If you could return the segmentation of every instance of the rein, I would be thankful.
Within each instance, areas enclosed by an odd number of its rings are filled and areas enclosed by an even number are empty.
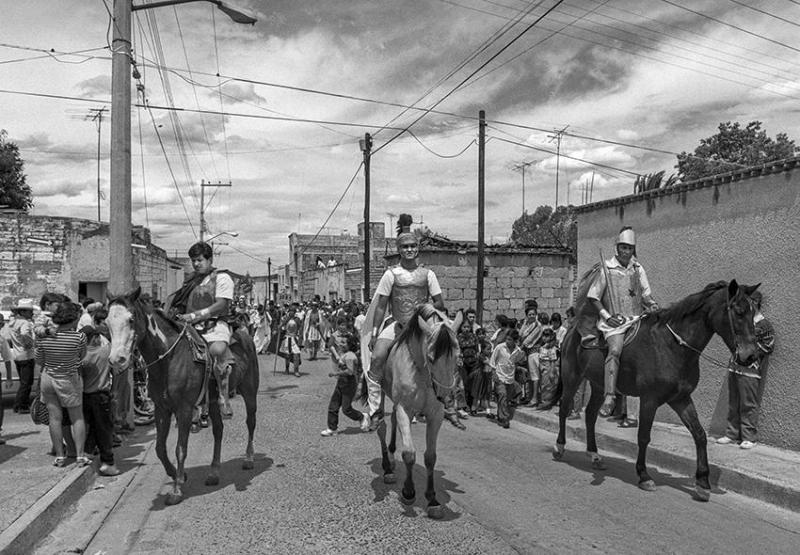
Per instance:
[[[183,327],[180,333],[176,339],[170,347],[164,353],[160,355],[152,362],[144,366],[144,369],[147,369],[155,365],[163,360],[174,350],[181,339],[186,333],[188,328],[188,324],[184,322]],[[136,344],[136,337],[134,337],[134,344]]]

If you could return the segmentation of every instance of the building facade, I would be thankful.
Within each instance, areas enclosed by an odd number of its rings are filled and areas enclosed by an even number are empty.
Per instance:
[[[721,280],[753,285],[759,283],[764,297],[763,312],[776,329],[775,349],[762,382],[763,393],[759,425],[759,440],[783,448],[800,450],[800,429],[792,424],[800,420],[800,388],[794,372],[800,363],[800,345],[795,339],[800,333],[797,309],[800,304],[800,281],[797,276],[800,257],[800,158],[690,182],[670,189],[662,189],[591,204],[578,209],[578,266],[581,274],[597,262],[599,246],[610,256],[617,233],[623,225],[631,225],[636,231],[638,256],[645,267],[656,299],[664,306],[702,289],[706,284]],[[714,435],[723,435],[728,404],[727,373],[701,360],[700,382],[693,396],[702,424]],[[716,336],[705,351],[717,360],[728,360],[729,353],[723,342]],[[659,409],[656,419],[679,424],[677,416],[666,406]]]

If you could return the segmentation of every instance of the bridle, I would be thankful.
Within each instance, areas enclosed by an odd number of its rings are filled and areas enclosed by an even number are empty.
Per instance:
[[[428,363],[428,371],[432,384],[440,388],[448,390],[452,390],[456,387],[457,379],[457,373],[454,372],[450,385],[446,385],[438,381],[434,376],[431,366],[432,360],[427,360]],[[444,322],[440,322],[438,326],[444,325],[448,325]],[[450,338],[452,342],[452,335]]]
[[[733,338],[734,345],[729,362],[725,363],[717,359],[706,354],[701,350],[687,343],[667,322],[666,326],[680,346],[687,348],[696,353],[705,360],[718,367],[728,369],[731,362],[738,358],[739,344],[739,339],[733,324],[733,317],[731,311],[731,304],[730,291],[726,289],[726,309],[727,317]]]
[[[188,323],[182,322],[183,326],[179,334],[170,347],[153,361],[144,365],[141,369],[146,370],[162,362],[177,346],[180,341],[187,332],[188,328]],[[139,334],[134,326],[132,324],[133,332],[133,336],[131,344],[131,357],[133,354],[133,350],[138,345],[139,339]],[[135,308],[123,304],[120,306],[124,306],[131,312],[135,311]]]

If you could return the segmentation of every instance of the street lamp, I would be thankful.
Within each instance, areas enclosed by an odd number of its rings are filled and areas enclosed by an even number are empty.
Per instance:
[[[201,1],[212,3],[235,22],[243,24],[255,24],[256,19],[220,0],[166,0],[133,6],[132,0],[114,0],[113,11],[112,76],[111,142],[110,165],[110,221],[109,240],[110,248],[109,291],[118,295],[133,290],[133,259],[131,247],[131,95],[131,12],[140,10]]]
[[[207,243],[211,243],[216,238],[221,236],[226,235],[233,237],[238,237],[239,233],[234,231],[235,232],[229,232],[223,231],[206,240]]]

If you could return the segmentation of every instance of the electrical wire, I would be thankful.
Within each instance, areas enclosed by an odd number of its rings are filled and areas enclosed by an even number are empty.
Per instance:
[[[141,120],[141,108],[137,108],[137,115],[138,133],[140,152],[142,174],[141,174],[143,193],[143,197],[145,209],[146,224],[149,229],[150,226],[149,213],[149,209],[147,197],[146,176],[144,157],[143,138]]]
[[[109,60],[109,57],[91,56],[85,53],[101,50],[107,50],[106,46],[78,50],[67,52],[56,51],[52,49],[33,48],[5,43],[0,43],[0,47],[19,50],[37,52],[41,52],[44,54],[35,56],[5,60],[0,61],[0,65],[50,58],[60,63],[71,64],[76,65],[85,63],[92,60]],[[77,61],[59,60],[58,56],[80,56],[84,59]]]
[[[738,5],[768,16],[797,27],[800,27],[798,23],[774,14],[765,10],[744,3],[738,0],[728,0],[731,2]]]
[[[472,146],[477,143],[475,139],[474,139],[467,144],[462,150],[455,154],[451,155],[443,155],[436,152],[423,143],[413,132],[409,131],[408,132],[412,137],[418,143],[426,150],[432,154],[440,158],[449,159],[456,158],[462,155]]]
[[[220,72],[220,60],[219,56],[217,35],[215,15],[215,11],[214,6],[211,6],[212,25],[214,42],[214,48],[216,64],[217,76]],[[220,119],[222,129],[224,146],[225,150],[225,156],[227,168],[228,181],[231,180],[230,164],[228,154],[228,140],[225,120],[225,116],[221,114]],[[218,87],[219,95],[220,113],[224,114],[224,106],[221,86]]]

